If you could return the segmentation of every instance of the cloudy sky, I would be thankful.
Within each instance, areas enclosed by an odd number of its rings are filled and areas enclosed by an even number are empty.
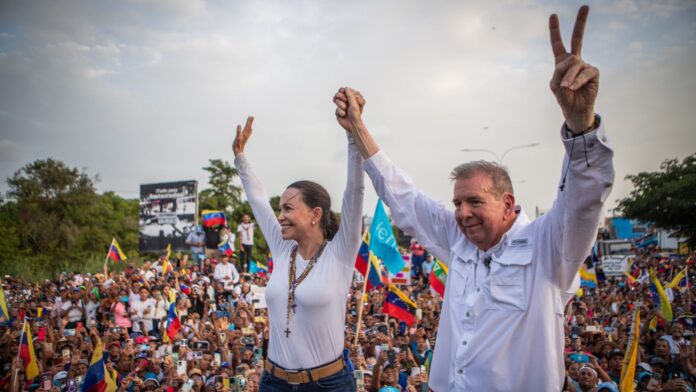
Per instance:
[[[312,179],[326,186],[338,204],[345,180],[345,137],[334,120],[331,98],[338,87],[348,85],[361,89],[368,101],[365,119],[383,149],[431,195],[449,206],[452,186],[447,176],[453,166],[470,159],[492,159],[492,154],[461,152],[465,148],[485,148],[499,154],[513,146],[536,143],[540,146],[509,152],[503,163],[510,168],[519,201],[530,214],[551,206],[561,169],[562,150],[557,133],[563,119],[547,84],[554,66],[548,40],[548,14],[558,12],[566,43],[580,2],[500,1],[233,1],[171,0],[77,1],[2,0],[0,10],[0,191],[7,191],[5,179],[22,166],[36,159],[52,157],[100,176],[99,191],[113,190],[124,197],[137,197],[140,183],[196,179],[203,188],[208,184],[203,167],[211,157],[233,160],[230,146],[235,126],[251,114],[256,116],[255,133],[246,151],[270,194],[278,194],[294,179]],[[617,180],[608,208],[631,190],[624,175],[657,168],[664,158],[683,157],[696,151],[696,128],[693,114],[696,103],[696,1],[621,0],[592,2],[582,56],[602,71],[597,111],[602,114],[616,151]],[[376,198],[369,184],[365,209],[371,216]]]

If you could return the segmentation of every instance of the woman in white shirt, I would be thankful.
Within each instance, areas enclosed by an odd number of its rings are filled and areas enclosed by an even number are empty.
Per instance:
[[[301,384],[299,390],[355,391],[354,376],[347,370],[342,354],[344,346],[344,324],[347,298],[352,278],[355,260],[361,240],[363,181],[362,160],[353,139],[348,136],[348,176],[342,204],[340,226],[335,215],[330,209],[330,196],[322,186],[310,181],[297,181],[286,188],[280,199],[280,214],[276,218],[262,184],[252,171],[243,150],[252,132],[253,117],[249,117],[243,130],[239,125],[233,147],[236,167],[257,222],[266,239],[274,258],[274,269],[266,290],[270,331],[268,355],[259,391],[292,391],[294,384]],[[289,158],[300,158],[295,153]]]

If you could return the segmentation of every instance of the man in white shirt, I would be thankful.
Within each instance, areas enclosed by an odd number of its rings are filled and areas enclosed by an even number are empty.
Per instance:
[[[239,280],[240,277],[238,271],[232,263],[229,263],[229,256],[224,255],[221,262],[216,265],[213,276],[215,280],[223,283],[223,285],[226,290],[232,290],[234,286]]]
[[[579,10],[569,54],[562,43],[557,16],[551,15],[549,26],[556,66],[550,85],[566,119],[560,132],[567,154],[562,165],[563,175],[554,205],[549,212],[532,222],[516,204],[509,175],[499,164],[481,161],[460,165],[452,171],[454,211],[450,211],[418,190],[408,176],[394,165],[377,145],[362,121],[361,112],[364,100],[360,94],[348,88],[339,90],[334,99],[337,106],[336,115],[350,120],[357,146],[365,159],[364,166],[378,194],[389,207],[396,225],[423,243],[424,247],[450,267],[430,376],[430,387],[436,391],[557,391],[562,388],[564,376],[564,337],[563,320],[564,304],[579,287],[578,269],[589,253],[595,238],[603,205],[613,185],[614,173],[612,161],[613,151],[594,108],[598,85],[598,70],[584,62],[580,57],[584,27],[589,9],[586,5]]]
[[[139,291],[140,295],[137,299],[131,300],[130,306],[131,318],[133,322],[133,331],[138,332],[144,335],[148,335],[153,328],[153,322],[152,322],[155,313],[156,303],[150,296],[149,291],[147,287],[141,287]]]
[[[242,217],[242,223],[238,225],[237,232],[240,239],[240,250],[242,258],[241,263],[244,272],[246,272],[250,261],[254,243],[254,235],[255,223],[251,221],[250,216],[246,214]]]

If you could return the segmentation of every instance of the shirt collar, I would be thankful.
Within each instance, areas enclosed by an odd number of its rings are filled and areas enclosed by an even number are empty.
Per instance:
[[[509,230],[505,232],[497,244],[486,251],[477,248],[476,253],[477,257],[479,260],[488,256],[493,255],[499,257],[507,246],[509,246],[509,239],[515,238],[518,233],[531,222],[521,206],[516,205],[515,208],[517,215],[513,224]]]

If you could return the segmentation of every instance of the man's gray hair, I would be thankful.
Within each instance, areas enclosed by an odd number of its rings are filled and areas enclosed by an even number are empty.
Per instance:
[[[511,179],[506,169],[497,163],[481,160],[469,162],[459,165],[453,169],[450,175],[451,180],[468,179],[478,174],[483,174],[488,176],[492,180],[493,186],[492,192],[497,199],[506,192],[514,195]]]

